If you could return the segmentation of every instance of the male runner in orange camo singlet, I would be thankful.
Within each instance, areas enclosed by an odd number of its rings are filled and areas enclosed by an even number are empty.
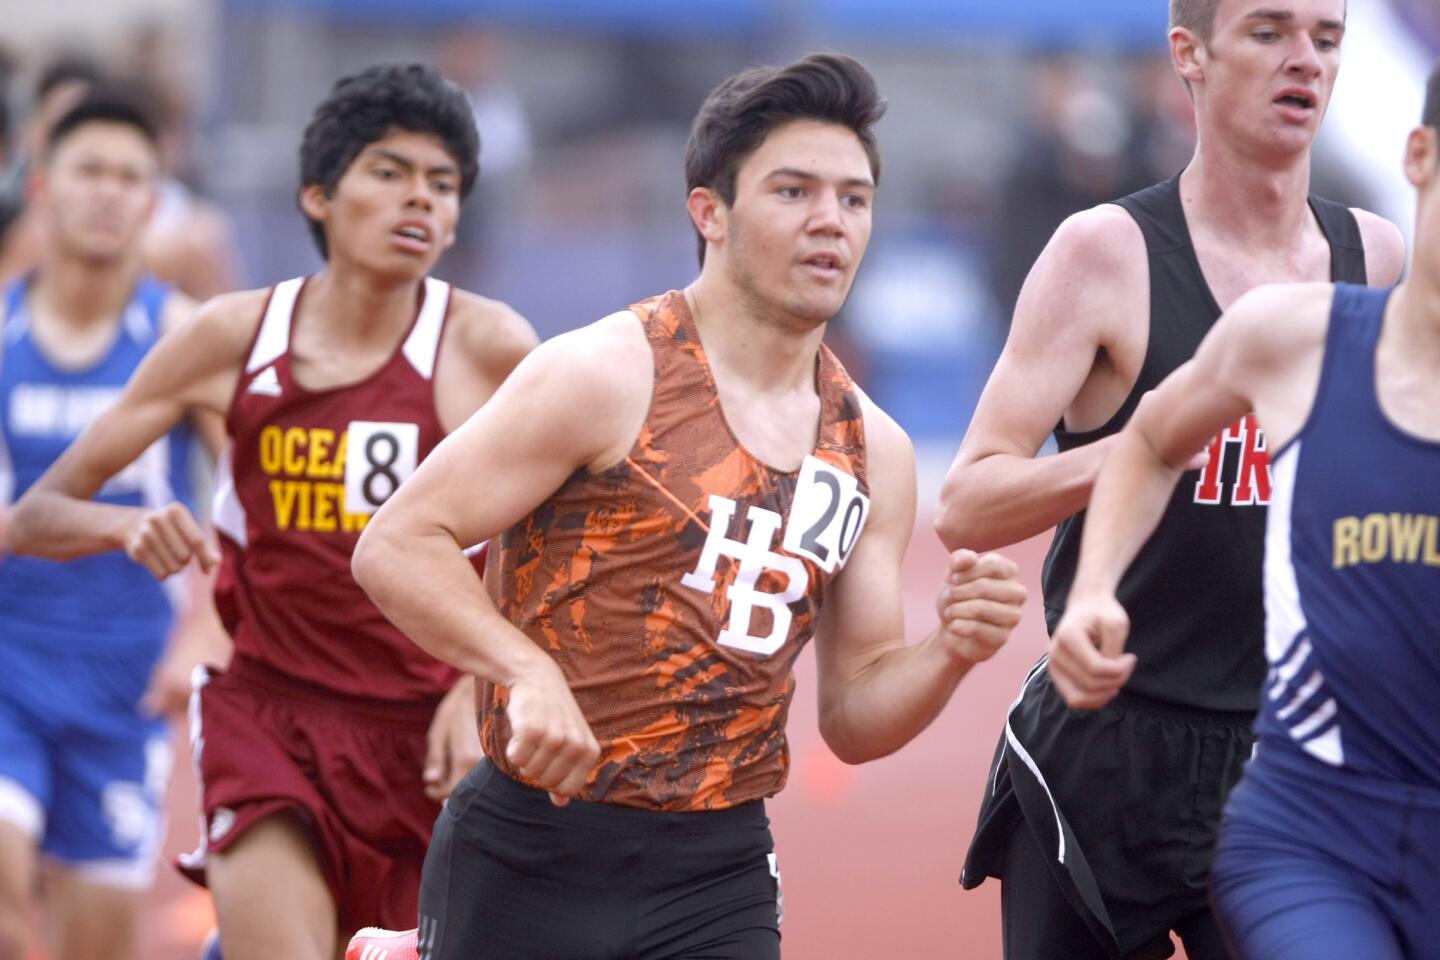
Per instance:
[[[447,662],[482,679],[484,761],[460,784],[438,821],[421,885],[419,950],[428,959],[778,958],[778,874],[762,800],[783,788],[789,764],[783,725],[794,687],[791,666],[812,636],[818,638],[820,730],[838,757],[856,764],[900,749],[937,715],[969,668],[998,649],[1018,619],[1024,592],[1008,559],[956,553],[939,600],[943,625],[919,644],[905,645],[899,568],[915,519],[915,464],[907,436],[856,387],[820,339],[845,299],[868,242],[879,163],[871,127],[884,109],[869,73],[848,57],[819,54],[785,67],[750,70],[721,83],[700,110],[687,150],[688,211],[700,239],[701,275],[689,288],[655,297],[542,346],[482,410],[436,452],[374,517],[353,557],[355,577],[403,632]],[[455,546],[499,536],[486,595]]]

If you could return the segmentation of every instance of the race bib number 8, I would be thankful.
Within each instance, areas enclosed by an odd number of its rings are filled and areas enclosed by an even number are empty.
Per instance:
[[[812,560],[827,573],[844,565],[858,540],[868,515],[869,499],[860,491],[857,479],[840,469],[813,456],[807,456],[802,465],[784,536],[783,547],[789,552]]]
[[[418,458],[419,426],[412,423],[353,421],[348,426],[345,472],[345,508],[347,512],[357,514],[373,514],[415,470]]]

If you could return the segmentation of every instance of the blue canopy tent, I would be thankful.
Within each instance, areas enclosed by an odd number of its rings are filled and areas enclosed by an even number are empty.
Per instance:
[[[677,0],[405,0],[224,0],[224,8],[235,13],[300,11],[347,21],[443,22],[468,19],[504,25],[593,30],[614,33],[697,33],[746,34],[777,27],[805,24],[826,35],[854,35],[900,41],[1005,43],[1050,47],[1078,46],[1099,39],[1111,46],[1153,46],[1165,30],[1166,12],[1164,3],[1138,3],[1134,0],[1012,0],[1003,4],[990,0],[714,0],[703,3],[684,3]]]

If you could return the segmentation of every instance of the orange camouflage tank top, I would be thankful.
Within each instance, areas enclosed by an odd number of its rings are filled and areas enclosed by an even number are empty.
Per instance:
[[[601,746],[600,760],[582,799],[668,811],[718,809],[774,794],[785,784],[790,762],[784,727],[794,688],[792,665],[812,634],[827,588],[853,550],[869,512],[863,421],[858,392],[835,356],[821,345],[817,375],[821,411],[816,448],[796,473],[773,470],[739,444],[725,420],[708,362],[683,293],[671,292],[630,308],[643,322],[653,352],[655,377],[650,410],[627,459],[604,472],[578,471],[539,508],[504,534],[487,578],[506,617],[555,658]],[[490,761],[520,780],[503,753],[509,736],[505,688],[489,685],[482,692],[482,740]]]

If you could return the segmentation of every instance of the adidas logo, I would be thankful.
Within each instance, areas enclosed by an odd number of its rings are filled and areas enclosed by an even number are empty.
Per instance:
[[[372,945],[367,945],[360,956],[360,960],[386,960],[389,955],[389,951]]]
[[[281,396],[282,388],[273,365],[266,368],[252,380],[245,392],[273,397]]]

